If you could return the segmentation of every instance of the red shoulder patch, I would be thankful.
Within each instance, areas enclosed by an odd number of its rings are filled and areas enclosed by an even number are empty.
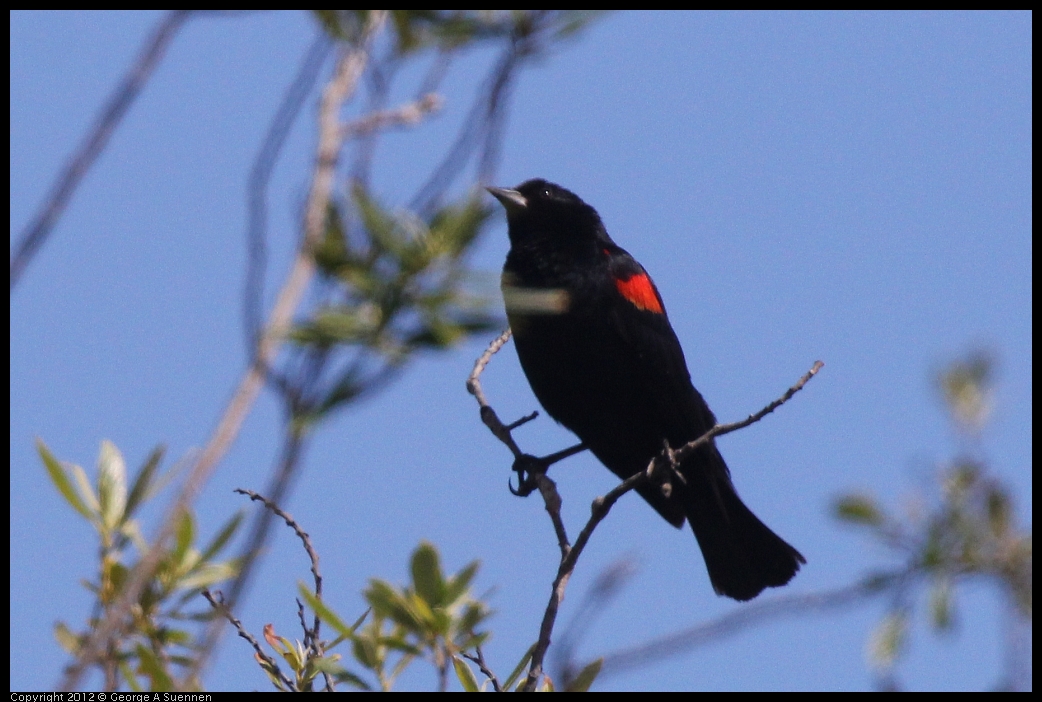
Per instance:
[[[663,315],[664,311],[658,295],[650,278],[646,273],[640,272],[626,279],[616,278],[614,281],[617,288],[623,297],[640,309]]]

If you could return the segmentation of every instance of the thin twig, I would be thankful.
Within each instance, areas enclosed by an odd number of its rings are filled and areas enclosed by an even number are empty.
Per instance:
[[[476,397],[480,407],[485,407],[489,404],[483,392],[480,382],[480,376],[483,372],[494,354],[498,352],[509,339],[512,333],[510,328],[506,328],[496,339],[494,339],[475,363],[471,373],[468,377],[466,385],[468,392]]]
[[[208,589],[203,589],[202,594],[212,607],[229,621],[236,630],[239,636],[244,639],[254,648],[256,656],[263,662],[269,673],[276,675],[288,692],[294,690],[294,685],[280,669],[276,661],[272,658],[260,647],[259,643],[242,625],[241,621],[237,619],[223,602],[216,600]]]
[[[265,507],[283,520],[296,534],[302,542],[311,563],[311,571],[314,579],[316,599],[321,600],[323,579],[319,571],[319,557],[311,542],[309,534],[302,529],[297,521],[288,513],[281,509],[278,505],[252,490],[237,488],[233,492],[249,497],[252,501],[260,501]],[[314,637],[318,636],[319,621],[316,615]]]
[[[477,664],[480,670],[492,684],[494,691],[499,692],[503,692],[498,680],[494,673],[488,668],[483,655],[481,647],[477,645],[476,650],[476,655],[463,652],[460,653],[463,657]]]
[[[813,365],[809,371],[803,376],[779,398],[769,404],[758,412],[749,416],[745,419],[730,424],[716,425],[699,438],[673,451],[673,460],[679,463],[686,457],[702,446],[707,444],[716,437],[730,433],[759,421],[792,398],[799,391],[824,367],[824,363],[818,359]]]
[[[495,339],[477,361],[467,381],[467,390],[477,399],[480,409],[480,416],[483,422],[498,439],[508,447],[516,458],[524,454],[515,443],[511,435],[511,429],[534,418],[536,414],[530,415],[509,426],[503,424],[487,401],[480,382],[480,376],[490,361],[493,355],[498,352],[509,339],[512,333],[509,327]]]
[[[252,500],[262,502],[269,513],[273,513],[279,517],[295,532],[302,542],[311,563],[311,571],[313,575],[316,599],[321,600],[323,579],[319,570],[319,557],[312,544],[309,534],[303,530],[293,517],[279,507],[276,503],[253,491],[245,489],[234,489],[235,493],[247,496]],[[312,657],[319,658],[324,654],[320,636],[321,620],[317,612],[313,619],[313,626],[309,628],[305,620],[305,613],[303,603],[298,599],[298,614],[304,634],[304,643],[310,648]],[[328,672],[323,672],[327,691],[332,691],[334,687],[334,680]],[[251,553],[255,553],[260,548],[258,543]],[[295,442],[299,449],[299,436]]]
[[[551,519],[561,552],[561,559],[566,559],[572,549],[561,514],[562,500],[556,488],[556,483],[542,472],[533,476],[544,502],[545,507]]]
[[[271,313],[267,327],[258,346],[257,360],[247,371],[221,419],[183,486],[150,550],[130,575],[121,597],[82,648],[77,661],[68,668],[58,688],[64,690],[74,690],[88,665],[96,660],[140,596],[163,556],[166,542],[172,535],[181,515],[194,500],[219,462],[230,447],[264,383],[266,369],[274,358],[296,309],[315,270],[313,251],[321,239],[335,175],[335,168],[341,144],[339,114],[341,107],[353,91],[367,59],[371,39],[385,21],[386,11],[372,11],[364,37],[357,48],[344,52],[333,77],[325,89],[319,113],[319,142],[317,160],[305,216],[304,237],[292,269]]]
[[[110,97],[93,128],[57,179],[48,198],[32,221],[26,226],[11,258],[10,273],[12,291],[32,258],[49,235],[78,187],[161,59],[174,36],[190,15],[189,10],[172,10],[164,17],[146,43],[136,62],[131,66]]]

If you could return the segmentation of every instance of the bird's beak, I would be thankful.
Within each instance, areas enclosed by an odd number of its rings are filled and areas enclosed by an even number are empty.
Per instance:
[[[507,212],[508,216],[524,211],[527,207],[528,203],[525,197],[519,191],[511,189],[494,187],[485,188],[503,205]]]

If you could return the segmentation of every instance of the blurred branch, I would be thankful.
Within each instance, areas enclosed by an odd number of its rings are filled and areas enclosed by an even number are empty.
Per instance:
[[[237,435],[242,423],[263,385],[265,374],[291,321],[292,316],[315,269],[313,252],[324,230],[325,215],[330,199],[338,153],[342,142],[339,118],[340,108],[352,92],[368,57],[369,41],[386,19],[386,13],[377,11],[371,14],[366,26],[365,37],[355,49],[344,49],[332,79],[324,92],[319,115],[319,141],[316,167],[305,216],[304,237],[292,269],[271,313],[266,330],[260,342],[256,361],[246,373],[211,438],[192,470],[167,516],[151,550],[130,576],[120,601],[96,629],[76,662],[68,669],[59,686],[63,690],[74,689],[86,668],[106,647],[110,638],[118,634],[119,627],[154,571],[163,550],[163,545],[172,535],[179,516],[194,499]]]
[[[250,364],[255,361],[255,353],[260,339],[263,309],[264,275],[267,255],[266,244],[267,216],[267,187],[277,161],[295,120],[304,104],[333,44],[324,32],[319,32],[306,54],[297,74],[284,95],[251,168],[248,184],[247,264],[244,300],[244,315]]]
[[[147,41],[137,60],[130,68],[110,97],[94,126],[57,179],[48,198],[32,221],[26,226],[11,258],[10,270],[12,292],[30,261],[49,235],[84,177],[106,145],[110,137],[160,61],[174,36],[190,15],[189,10],[175,10],[167,13]]]
[[[439,166],[435,168],[412,202],[410,207],[422,213],[434,207],[445,183],[452,181],[465,166],[471,153],[479,144],[483,146],[477,180],[482,183],[484,178],[490,176],[494,169],[499,151],[491,141],[492,134],[498,134],[501,105],[505,104],[508,89],[518,57],[519,39],[515,31],[508,46],[504,50],[495,70],[486,78],[484,89],[480,91],[454,143]]]
[[[759,625],[772,618],[826,611],[858,603],[867,598],[883,593],[893,585],[909,577],[908,570],[869,576],[860,581],[838,589],[806,594],[781,596],[746,604],[712,621],[704,623],[655,639],[643,644],[609,653],[603,657],[602,674],[608,675],[659,662],[671,655],[677,655],[736,634],[750,627]]]
[[[433,93],[428,93],[415,101],[392,110],[385,110],[372,113],[342,126],[342,135],[345,140],[392,127],[409,126],[417,124],[427,115],[440,109],[443,103],[441,97]]]

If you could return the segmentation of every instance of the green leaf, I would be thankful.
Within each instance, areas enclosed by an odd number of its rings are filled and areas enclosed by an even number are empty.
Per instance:
[[[363,679],[359,676],[345,669],[332,675],[337,682],[345,683],[363,691],[372,691],[373,688]]]
[[[491,632],[483,632],[475,634],[469,634],[465,632],[458,632],[452,642],[457,650],[470,650],[485,645],[491,637]]]
[[[993,535],[1000,538],[1004,537],[1011,531],[1012,513],[1012,507],[1010,498],[998,485],[991,485],[987,491],[986,498],[986,507],[989,526]]]
[[[583,668],[568,684],[565,690],[567,692],[587,692],[602,668],[603,658],[598,658]]]
[[[480,565],[480,561],[475,560],[464,568],[454,576],[449,579],[445,587],[445,606],[453,606],[468,590],[469,586],[475,575]]]
[[[61,647],[67,652],[71,654],[77,654],[80,648],[81,644],[80,638],[73,632],[69,628],[64,622],[60,621],[54,624],[54,636]]]
[[[298,591],[307,604],[316,614],[320,619],[329,625],[341,635],[347,638],[352,637],[360,624],[364,621],[365,615],[358,619],[353,626],[347,626],[339,616],[322,601],[317,598],[311,590],[298,580]]]
[[[188,646],[192,640],[192,636],[187,630],[168,628],[162,631],[159,638],[163,644],[180,645]]]
[[[121,593],[126,582],[129,572],[128,567],[118,562],[108,561],[108,578],[112,585],[113,590],[115,594]]]
[[[45,467],[52,482],[71,507],[76,511],[89,520],[93,520],[97,509],[96,501],[90,506],[80,495],[74,487],[61,463],[56,459],[42,440],[37,437],[36,444],[38,453]],[[93,491],[89,492],[93,498]]]
[[[356,308],[342,306],[325,308],[317,312],[312,320],[295,326],[287,335],[291,340],[301,344],[327,347],[339,344],[357,343],[368,339],[379,327],[381,314],[374,305],[364,305]]]
[[[339,654],[330,654],[325,656],[317,658],[311,658],[308,663],[308,666],[318,673],[327,673],[331,675],[336,675],[344,670],[339,661],[341,657]]]
[[[948,407],[954,418],[963,428],[973,431],[979,431],[986,423],[993,407],[992,394],[994,361],[990,352],[979,350],[971,353],[965,358],[955,362],[941,375],[939,382]]]
[[[450,51],[479,40],[506,35],[509,31],[509,26],[495,18],[504,11],[477,11],[400,10],[392,12],[391,16],[397,39],[397,50],[402,56],[425,49],[437,47],[444,51]]]
[[[481,234],[484,226],[492,216],[494,209],[484,204],[482,200],[471,197],[462,205],[451,205],[441,209],[432,217],[430,225],[431,238],[437,241],[444,241],[448,247],[446,253],[455,258],[463,251]]]
[[[133,668],[129,665],[130,657],[124,657],[118,664],[118,668],[129,688],[132,692],[139,693],[144,692],[144,688],[137,679],[137,674]]]
[[[446,319],[431,315],[426,317],[424,327],[409,337],[408,344],[417,346],[438,349],[450,346],[459,340],[463,334],[463,330],[457,325]]]
[[[179,579],[176,584],[178,588],[191,590],[211,587],[215,584],[231,579],[236,575],[238,567],[229,562],[224,563],[207,563],[193,570],[191,574]]]
[[[170,675],[154,652],[139,642],[135,648],[140,667],[140,672],[151,680],[151,691],[168,690],[174,690],[174,684]]]
[[[407,617],[395,617],[396,621],[403,626],[412,630],[420,636],[439,635],[446,633],[450,621],[444,610],[432,608],[422,597],[415,593],[411,593],[403,599],[408,612]]]
[[[479,684],[472,670],[466,661],[459,656],[453,655],[452,660],[455,672],[465,692],[479,692]]]
[[[403,624],[411,629],[418,629],[418,624],[414,615],[410,612],[403,595],[386,582],[376,579],[371,579],[369,588],[365,591],[364,595],[378,617],[383,618],[388,618]]]
[[[907,615],[897,610],[887,615],[877,626],[869,638],[867,652],[869,663],[877,669],[886,669],[892,667],[903,646],[907,629]]]
[[[421,655],[423,651],[418,647],[411,644],[400,636],[394,635],[395,636],[382,637],[378,640],[381,645],[406,654],[410,656],[416,656]]]
[[[144,500],[149,496],[155,474],[165,452],[165,448],[160,445],[153,450],[138,473],[135,479],[126,502],[125,513],[125,519],[129,519]]]
[[[103,440],[99,454],[98,465],[98,496],[102,521],[103,525],[110,531],[115,530],[124,519],[127,500],[126,469],[124,460],[118,448],[109,440]]]
[[[320,418],[339,405],[352,401],[364,391],[365,387],[358,379],[358,375],[353,369],[349,369],[336,383],[331,390],[322,401],[310,420],[314,421]]]
[[[273,644],[271,639],[267,639],[269,644],[286,662],[290,669],[296,673],[300,671],[303,663],[298,651],[291,641],[279,635],[276,639],[280,645],[277,646]]]
[[[352,639],[352,650],[354,658],[363,666],[374,671],[379,670],[383,668],[383,659],[379,652],[379,648],[376,642],[366,636],[356,637]]]
[[[508,689],[512,688],[530,661],[535,648],[537,644],[533,643],[525,653],[507,678],[503,684],[503,689]]]
[[[69,464],[68,468],[74,477],[78,493],[80,497],[87,506],[93,513],[91,521],[98,527],[102,529],[101,520],[101,511],[100,502],[88,477],[85,471],[81,466],[74,464]]]
[[[207,546],[200,556],[201,561],[206,562],[210,560],[219,553],[231,538],[243,520],[245,515],[243,511],[239,511],[225,524],[214,538]]]
[[[356,182],[352,189],[352,194],[364,228],[377,251],[385,251],[390,253],[396,258],[400,259],[406,252],[408,242],[403,236],[397,220],[392,214],[384,210],[375,199],[365,189],[361,184]]]
[[[182,513],[177,525],[175,536],[175,542],[171,557],[173,564],[176,564],[175,568],[183,563],[194,540],[195,536],[195,526],[194,519],[191,513],[187,510]]]
[[[356,45],[362,38],[363,30],[367,20],[369,10],[316,10],[312,13],[317,17],[325,30],[334,39]]]
[[[331,202],[327,208],[327,213],[325,234],[322,240],[316,248],[314,254],[315,261],[320,270],[328,276],[336,275],[339,269],[350,261],[351,257],[340,214],[339,209],[335,203]]]
[[[143,553],[148,551],[149,547],[147,542],[141,533],[138,521],[130,519],[122,524],[119,531],[121,535],[130,540],[139,551]]]
[[[482,602],[476,601],[467,606],[459,620],[458,628],[462,631],[467,632],[472,632],[480,623],[491,615],[491,611]]]
[[[433,545],[428,542],[422,542],[413,553],[411,567],[414,588],[419,596],[432,608],[442,606],[445,602],[446,588],[439,560],[438,552]]]
[[[953,625],[952,596],[953,592],[950,580],[942,577],[938,579],[930,593],[930,608],[934,627],[941,631],[950,630]]]
[[[835,506],[836,515],[839,519],[853,523],[874,526],[878,526],[883,523],[884,517],[871,496],[852,494],[839,499]]]

